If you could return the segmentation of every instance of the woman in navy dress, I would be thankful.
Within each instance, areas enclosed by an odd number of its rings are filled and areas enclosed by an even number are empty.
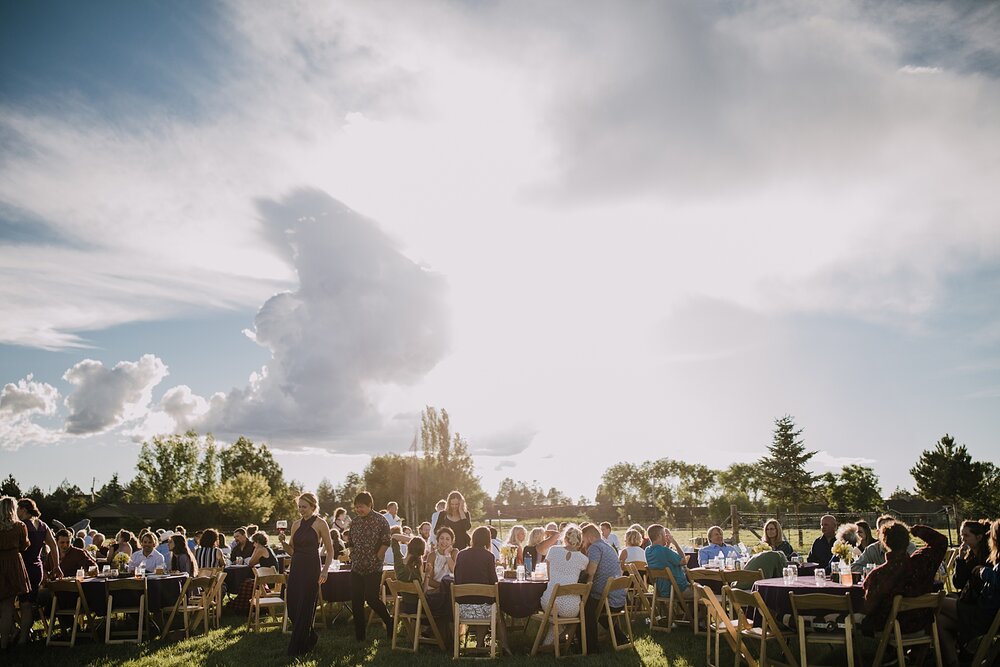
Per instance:
[[[30,498],[21,498],[17,504],[17,517],[26,525],[29,545],[22,555],[28,575],[31,590],[28,594],[20,596],[21,626],[19,641],[22,645],[28,641],[30,630],[34,622],[33,609],[44,574],[42,558],[43,548],[48,544],[52,576],[60,579],[63,575],[59,566],[59,551],[51,530],[40,518],[40,512],[34,500]]]
[[[279,535],[279,540],[291,556],[290,572],[288,576],[286,602],[288,615],[293,625],[287,655],[294,656],[308,653],[316,644],[318,637],[313,627],[319,588],[327,580],[327,568],[320,562],[319,547],[321,540],[327,554],[333,554],[333,547],[327,522],[318,518],[318,500],[315,494],[307,492],[298,497],[297,506],[301,518],[295,521],[291,530],[292,536],[291,543],[286,543],[283,533]]]

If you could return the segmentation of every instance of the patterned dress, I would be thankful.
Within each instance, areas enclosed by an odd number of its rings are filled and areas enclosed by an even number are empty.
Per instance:
[[[561,546],[553,546],[549,551],[546,561],[549,567],[549,582],[541,598],[541,607],[545,610],[557,585],[566,585],[578,583],[581,572],[587,569],[589,562],[587,556],[579,551],[571,551]],[[555,602],[555,608],[559,617],[569,617],[578,615],[580,607],[580,596],[558,596]],[[543,643],[548,644],[554,643],[554,631],[551,625]]]
[[[28,546],[28,536],[25,524],[18,521],[6,530],[0,530],[0,600],[5,600],[11,597],[27,594],[31,588],[25,564],[21,554]]]

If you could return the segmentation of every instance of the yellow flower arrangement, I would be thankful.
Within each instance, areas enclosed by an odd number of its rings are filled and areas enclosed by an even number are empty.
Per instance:
[[[114,557],[113,562],[116,568],[120,570],[124,569],[129,563],[129,556],[124,553],[117,553]]]
[[[847,542],[836,541],[831,550],[834,555],[840,558],[841,561],[848,564],[852,563],[855,558],[855,547]]]
[[[765,552],[772,551],[771,545],[763,541],[755,545],[751,549],[751,553],[756,555]]]
[[[501,564],[508,570],[513,570],[516,566],[517,548],[512,545],[504,545],[500,547],[501,559]]]

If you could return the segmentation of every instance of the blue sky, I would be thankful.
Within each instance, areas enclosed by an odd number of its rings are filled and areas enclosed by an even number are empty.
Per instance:
[[[6,3],[0,10],[0,304],[0,469],[42,486],[130,475],[138,443],[156,433],[189,428],[268,441],[291,476],[311,486],[361,468],[371,453],[406,450],[422,406],[446,407],[472,446],[488,492],[508,475],[592,497],[602,471],[615,462],[669,456],[721,467],[761,455],[777,416],[794,414],[822,473],[856,461],[875,467],[886,491],[913,484],[906,471],[921,451],[949,431],[979,458],[996,460],[1000,445],[1000,218],[995,194],[1000,140],[1000,8],[976,3],[842,3],[651,4],[624,13],[616,4],[424,3],[266,3]]]

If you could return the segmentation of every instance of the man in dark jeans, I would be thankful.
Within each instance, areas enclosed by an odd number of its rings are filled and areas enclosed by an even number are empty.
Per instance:
[[[392,621],[387,609],[380,596],[381,579],[385,553],[390,544],[390,531],[388,522],[380,513],[372,511],[373,499],[370,493],[363,491],[357,495],[354,501],[356,516],[351,525],[350,540],[352,607],[357,641],[365,641],[367,621],[364,611],[365,602],[384,621],[387,631],[387,636],[391,639]]]

